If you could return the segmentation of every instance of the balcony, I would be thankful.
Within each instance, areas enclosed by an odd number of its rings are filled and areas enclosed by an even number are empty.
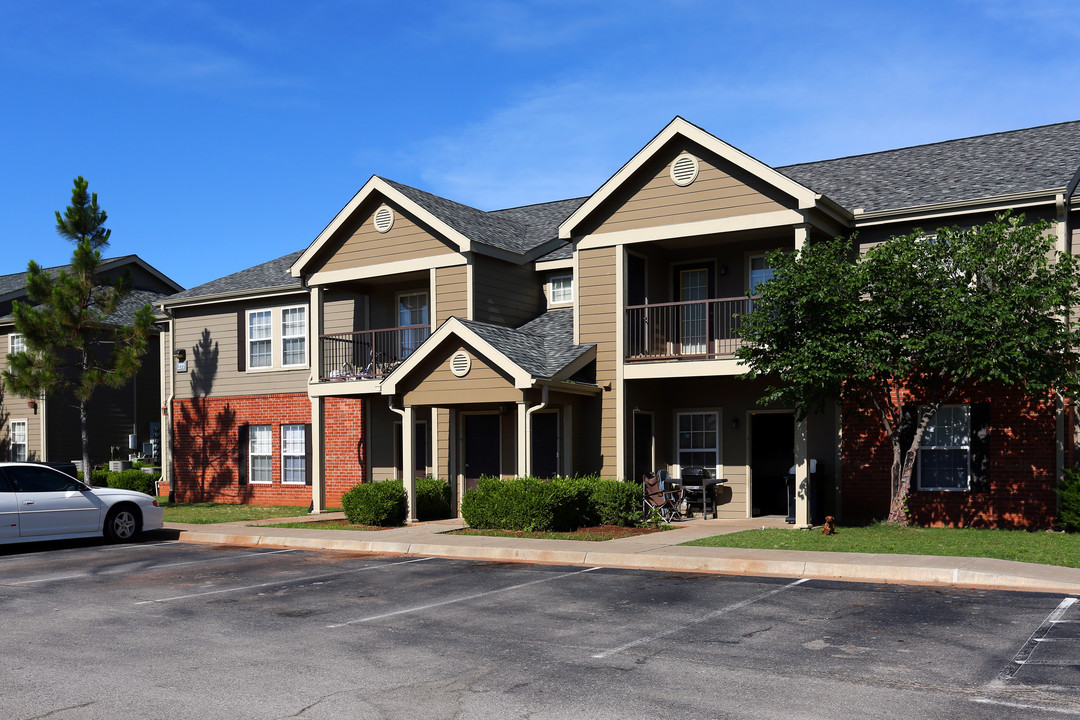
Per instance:
[[[633,306],[625,309],[626,357],[627,362],[716,359],[732,356],[739,344],[739,316],[750,311],[753,298],[744,297],[725,298]]]
[[[430,328],[427,324],[396,328],[321,335],[320,340],[321,347],[320,382],[337,382],[349,380],[382,379],[391,373],[400,363],[411,355],[430,336]]]

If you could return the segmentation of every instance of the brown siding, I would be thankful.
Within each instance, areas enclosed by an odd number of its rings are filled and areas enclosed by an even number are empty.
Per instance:
[[[585,228],[585,232],[604,233],[771,212],[795,207],[794,201],[759,179],[714,155],[694,146],[685,148],[699,160],[699,175],[693,183],[685,187],[676,186],[669,176],[670,164],[685,147],[673,146],[660,153],[606,203],[608,209],[600,211],[596,219]]]
[[[354,216],[355,220],[342,228],[336,237],[329,242],[323,252],[324,261],[313,263],[310,272],[339,270],[398,261],[410,260],[454,253],[454,248],[398,209],[394,207],[395,219],[392,229],[385,233],[379,233],[372,225],[371,218],[381,203],[369,203],[360,208]]]
[[[238,353],[246,351],[246,339],[238,336],[237,313],[249,310],[307,304],[307,296],[290,296],[285,298],[175,310],[176,346],[187,350],[188,372],[176,376],[176,397],[181,399],[196,396],[227,396],[305,392],[310,372],[308,368],[241,372],[237,370]],[[280,354],[280,344],[274,343],[275,354]],[[274,323],[277,332],[278,319],[275,314]]]
[[[436,329],[452,316],[468,320],[468,299],[467,288],[468,266],[460,265],[436,269],[436,298],[435,302],[436,316]]]
[[[366,329],[366,309],[367,297],[361,294],[333,289],[325,291],[322,312],[322,334],[328,334],[354,332]]]
[[[613,478],[617,472],[616,411],[616,396],[619,391],[616,381],[616,315],[619,305],[616,295],[615,248],[599,248],[579,251],[578,303],[580,342],[584,344],[595,343],[597,347],[596,360],[596,380],[601,387],[610,384],[611,390],[602,394],[599,424],[587,423],[583,426],[582,449],[589,457],[578,456],[585,463],[584,472],[594,471]]]
[[[409,405],[441,405],[496,402],[514,402],[522,399],[522,391],[514,387],[512,379],[496,369],[474,351],[455,342],[447,342],[433,353],[420,367],[416,368],[403,391],[405,403]],[[449,359],[458,349],[465,349],[472,361],[471,371],[464,377],[460,378],[453,375],[449,367]]]
[[[474,320],[513,327],[517,327],[534,318],[544,309],[545,302],[540,278],[530,265],[518,265],[482,256],[476,256],[474,260],[473,273]]]

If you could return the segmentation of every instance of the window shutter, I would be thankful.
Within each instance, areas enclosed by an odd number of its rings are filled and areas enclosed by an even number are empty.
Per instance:
[[[246,356],[247,352],[246,343],[247,334],[246,319],[246,313],[243,309],[237,312],[237,370],[240,372],[246,372]]]
[[[312,424],[309,423],[304,425],[305,461],[305,472],[306,484],[310,486],[313,482],[313,474],[312,476],[313,462],[312,431]]]
[[[970,441],[971,491],[986,492],[990,490],[990,403],[978,403],[971,405],[970,413],[971,433]]]
[[[242,423],[238,428],[237,456],[238,462],[238,484],[243,485],[248,484],[249,480],[248,469],[249,440],[249,423]]]

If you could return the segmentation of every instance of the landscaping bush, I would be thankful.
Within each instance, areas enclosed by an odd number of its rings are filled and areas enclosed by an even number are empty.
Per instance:
[[[416,490],[417,516],[420,521],[443,519],[450,517],[451,509],[450,504],[451,490],[449,485],[446,481],[431,477],[427,477],[417,480]]]
[[[1059,511],[1057,522],[1058,527],[1069,532],[1080,532],[1080,468],[1068,468],[1064,472],[1058,488],[1059,498]]]
[[[573,531],[580,527],[600,525],[636,525],[641,519],[641,488],[635,484],[618,482],[591,476],[578,478],[559,478],[546,482],[530,477],[502,480],[498,478],[481,478],[477,488],[465,494],[462,503],[462,515],[471,528],[556,532]]]
[[[137,469],[131,469],[123,471],[106,473],[108,487],[138,491],[152,496],[156,495],[156,489],[155,482],[160,478],[160,474],[149,474]],[[92,474],[97,475],[96,471]]]
[[[109,487],[109,471],[105,470],[91,470],[91,486],[96,487]],[[83,475],[80,472],[80,477]]]
[[[405,522],[407,511],[407,500],[405,491],[400,479],[380,482],[358,484],[342,496],[341,503],[346,516],[350,523],[361,525],[379,526],[400,525]]]

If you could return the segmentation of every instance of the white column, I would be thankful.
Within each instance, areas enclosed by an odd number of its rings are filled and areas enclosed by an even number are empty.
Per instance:
[[[794,238],[795,246],[795,250],[797,253],[801,251],[805,245],[808,237],[808,225],[794,225],[795,239]]]
[[[1065,467],[1066,447],[1067,442],[1066,433],[1066,415],[1063,400],[1059,394],[1055,399],[1055,409],[1056,451],[1055,457],[1056,463],[1056,477],[1059,481],[1063,475]]]
[[[324,449],[323,440],[323,398],[311,398],[311,438],[312,448],[310,448],[311,455],[312,489],[312,513],[321,513],[326,511],[323,454]]]
[[[803,528],[809,525],[810,466],[808,456],[808,419],[796,422],[795,435],[794,457],[796,470],[795,475],[795,527]]]
[[[529,417],[527,411],[528,407],[526,402],[520,401],[516,403],[517,407],[517,463],[515,471],[518,476],[524,476],[529,474],[531,470],[530,463],[528,421]]]
[[[402,411],[402,458],[403,484],[406,492],[408,505],[407,522],[412,523],[418,522],[416,502],[415,455],[414,442],[415,436],[414,413],[412,406],[406,405]]]

